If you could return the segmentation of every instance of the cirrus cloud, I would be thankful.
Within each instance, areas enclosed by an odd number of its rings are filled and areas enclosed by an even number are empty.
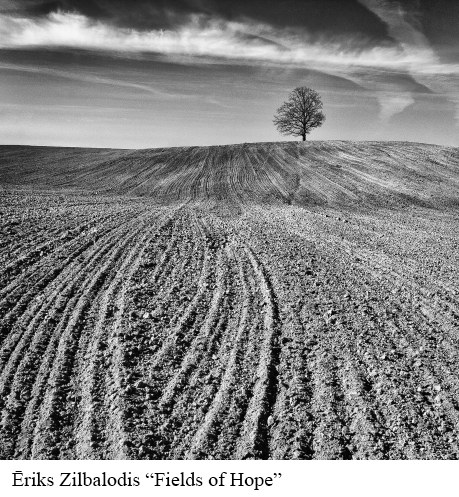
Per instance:
[[[192,56],[197,62],[232,61],[239,63],[285,65],[315,70],[349,79],[363,88],[374,92],[380,105],[380,118],[386,122],[394,115],[401,112],[415,101],[412,92],[400,86],[397,75],[408,75],[434,91],[444,93],[456,106],[459,101],[457,82],[459,75],[459,64],[443,63],[424,37],[404,19],[402,9],[389,9],[387,2],[375,0],[361,0],[387,24],[395,40],[392,44],[385,43],[371,46],[357,38],[326,39],[322,37],[313,37],[301,30],[293,28],[276,28],[268,24],[246,20],[237,22],[197,15],[188,16],[186,21],[172,29],[141,30],[121,27],[76,13],[59,11],[40,17],[23,17],[4,14],[0,16],[0,48],[7,49],[49,48],[80,49],[116,53],[128,57],[132,55],[157,54],[168,56]],[[362,77],[362,71],[366,73],[372,77]]]
[[[186,55],[294,65],[320,69],[363,67],[397,71],[408,71],[423,74],[459,74],[459,65],[440,63],[435,56],[413,46],[383,46],[363,47],[355,40],[326,41],[322,39],[313,40],[303,33],[293,29],[276,29],[269,25],[250,22],[231,22],[194,15],[189,17],[188,22],[172,30],[152,30],[146,31],[122,28],[91,19],[81,14],[65,12],[54,12],[43,18],[29,18],[0,15],[0,47],[6,49],[46,47],[69,48],[128,53],[155,53],[167,55]]]

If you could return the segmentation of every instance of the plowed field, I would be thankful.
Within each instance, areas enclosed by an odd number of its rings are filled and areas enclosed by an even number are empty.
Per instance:
[[[34,147],[0,147],[0,458],[126,458],[141,459],[204,458],[350,459],[455,458],[459,457],[459,149],[404,143],[294,142],[131,151]]]

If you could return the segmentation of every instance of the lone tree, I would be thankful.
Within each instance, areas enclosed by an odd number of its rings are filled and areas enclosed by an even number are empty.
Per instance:
[[[297,87],[289,94],[289,99],[278,108],[273,121],[279,132],[286,135],[302,136],[303,141],[306,141],[306,136],[313,129],[322,125],[325,120],[325,116],[322,111],[323,104],[319,95],[315,90],[305,87]]]

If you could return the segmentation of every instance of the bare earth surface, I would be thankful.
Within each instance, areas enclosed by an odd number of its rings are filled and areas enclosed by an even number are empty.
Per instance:
[[[293,142],[133,151],[0,146],[0,458],[303,458],[458,458],[459,452],[459,149],[405,143]]]

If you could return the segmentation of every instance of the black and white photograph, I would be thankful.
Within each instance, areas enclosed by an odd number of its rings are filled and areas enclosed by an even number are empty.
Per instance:
[[[333,460],[456,460],[459,456],[459,1],[449,0],[0,0],[0,458],[4,461],[44,460],[63,461],[252,461]]]

